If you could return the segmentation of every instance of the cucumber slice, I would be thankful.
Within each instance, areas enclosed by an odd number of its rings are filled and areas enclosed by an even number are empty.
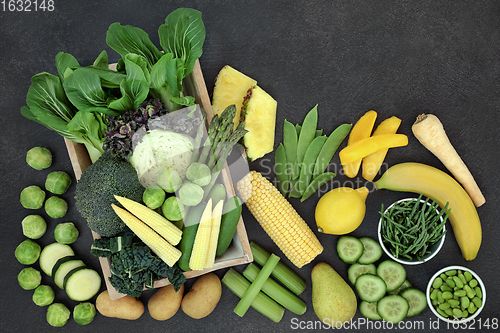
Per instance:
[[[370,274],[376,275],[376,267],[374,264],[370,264],[364,265],[357,263],[353,263],[348,269],[348,278],[352,285],[355,285],[356,279],[361,275],[369,273]]]
[[[48,245],[43,248],[40,254],[39,263],[41,268],[43,272],[49,276],[52,276],[52,271],[54,266],[59,259],[67,256],[71,256],[75,255],[74,251],[70,246],[66,244],[61,244],[56,242]]]
[[[403,297],[399,295],[387,295],[377,302],[377,311],[382,318],[387,322],[391,322],[392,324],[396,324],[405,319],[407,315],[409,307],[408,301]]]
[[[405,280],[402,285],[393,291],[389,292],[389,294],[399,294],[404,290],[413,286],[412,285],[409,281],[410,280],[405,279]]]
[[[64,279],[69,272],[75,268],[85,266],[84,262],[75,256],[68,256],[59,259],[54,266],[52,272],[52,276],[56,285],[63,290],[64,284]]]
[[[402,264],[396,262],[392,260],[388,259],[379,264],[377,268],[377,275],[381,277],[386,282],[387,288],[387,293],[395,290],[402,285],[406,278],[406,271]]]
[[[361,301],[359,308],[361,315],[368,319],[373,320],[382,320],[382,318],[377,311],[377,302],[371,302]]]
[[[99,274],[94,270],[84,266],[75,268],[68,273],[64,279],[64,287],[65,291],[69,298],[75,301],[86,301],[90,299],[97,294],[100,288],[101,284],[101,278]]]
[[[372,238],[368,237],[361,237],[359,239],[363,245],[363,252],[361,256],[358,260],[358,263],[363,264],[370,264],[374,263],[381,258],[382,254],[382,248],[380,244]]]
[[[407,317],[411,317],[415,316],[419,314],[427,308],[427,301],[425,293],[415,288],[408,288],[404,290],[399,294],[407,300],[409,304],[409,308],[408,312]]]
[[[352,236],[346,236],[344,235],[339,238],[337,242],[337,252],[340,259],[346,263],[351,264],[355,263],[361,256],[363,252],[363,245],[360,240]]]
[[[359,296],[362,301],[371,302],[375,302],[379,300],[385,296],[387,288],[385,283],[383,279],[377,275],[369,274],[363,274],[357,278],[355,284],[355,288]]]

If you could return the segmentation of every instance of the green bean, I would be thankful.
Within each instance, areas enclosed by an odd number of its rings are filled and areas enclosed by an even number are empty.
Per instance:
[[[315,164],[317,158],[326,140],[326,136],[320,136],[313,139],[309,145],[305,154],[301,167],[299,178],[299,190],[302,195],[310,183],[313,171]]]
[[[347,136],[350,131],[352,127],[352,124],[342,124],[335,129],[328,137],[319,154],[313,171],[313,179],[316,178],[326,170],[335,153],[340,145]]]
[[[287,167],[286,172],[292,174],[296,162],[297,150],[297,144],[298,136],[294,126],[291,122],[285,120],[283,130],[283,143],[287,160]]]
[[[301,199],[301,203],[307,199],[314,193],[322,186],[330,181],[335,177],[336,177],[336,174],[332,172],[325,172],[314,178],[310,183],[302,195]]]
[[[308,112],[304,119],[300,133],[298,137],[297,146],[297,161],[300,167],[302,163],[306,152],[308,147],[314,138],[316,133],[317,125],[318,114],[317,109],[317,105]],[[298,177],[298,173],[293,175]]]
[[[275,171],[277,182],[278,188],[282,195],[285,195],[288,191],[290,183],[290,178],[286,171],[287,166],[287,162],[284,144],[280,143],[275,152]]]

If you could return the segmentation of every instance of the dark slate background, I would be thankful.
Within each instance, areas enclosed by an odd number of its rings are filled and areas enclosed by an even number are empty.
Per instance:
[[[105,40],[107,27],[114,22],[137,26],[149,33],[154,43],[158,45],[157,29],[168,13],[181,6],[202,10],[207,33],[201,64],[208,90],[211,95],[218,70],[228,64],[252,77],[278,101],[275,148],[282,139],[282,126],[284,119],[300,124],[308,110],[318,103],[320,127],[328,134],[343,122],[353,123],[370,108],[378,112],[377,123],[394,114],[402,119],[400,132],[409,136],[409,146],[391,150],[386,158],[387,165],[408,161],[422,162],[444,170],[444,166],[413,137],[410,127],[420,111],[429,109],[441,119],[452,142],[474,175],[487,200],[486,204],[478,210],[483,230],[483,242],[477,258],[469,263],[463,259],[450,227],[445,244],[438,256],[426,264],[407,268],[408,278],[418,289],[425,290],[428,281],[436,271],[448,265],[464,265],[476,271],[487,285],[487,304],[478,319],[465,328],[484,331],[498,327],[500,296],[498,285],[499,238],[497,198],[499,194],[498,137],[500,91],[500,2],[496,1],[250,1],[88,1],[55,1],[55,10],[51,12],[10,12],[0,7],[0,56],[2,67],[0,78],[1,178],[1,245],[0,258],[2,287],[0,311],[3,332],[42,332],[54,330],[45,321],[45,308],[38,307],[31,301],[32,291],[23,291],[15,278],[23,266],[14,259],[14,249],[23,239],[20,222],[28,213],[19,203],[19,192],[31,184],[42,185],[49,171],[62,170],[72,173],[72,168],[62,138],[42,126],[23,118],[20,114],[32,75],[44,71],[55,73],[54,56],[60,51],[71,53],[84,65],[90,64],[104,48],[108,51],[111,61],[118,61],[118,55],[107,47]],[[274,324],[251,308],[242,319],[232,312],[239,298],[224,287],[220,303],[210,316],[201,320],[190,319],[181,310],[167,322],[154,321],[147,312],[135,322],[97,316],[90,326],[80,327],[72,319],[59,331],[170,332],[209,331],[231,332],[296,331],[317,320],[312,307],[310,272],[315,263],[325,260],[347,279],[347,265],[341,262],[335,252],[337,236],[319,235],[325,251],[312,263],[295,271],[307,281],[306,291],[300,296],[307,304],[309,310],[301,317],[286,311],[280,324]],[[365,221],[352,235],[376,237],[379,208],[409,194],[383,190],[369,194]],[[97,259],[90,256],[91,233],[73,205],[74,183],[64,196],[70,203],[69,213],[64,219],[78,224],[81,236],[73,247],[91,268],[100,269]],[[440,321],[427,309],[417,317],[404,321],[399,331],[445,331],[454,327]],[[54,163],[50,169],[37,172],[25,164],[25,152],[36,145],[47,146],[54,154]],[[244,217],[249,239],[281,255],[285,263],[290,264],[245,208]],[[289,201],[314,229],[314,207],[320,196],[314,196],[302,203],[295,198]],[[263,171],[271,180],[275,177],[269,170],[273,162],[273,153],[251,164],[251,168]],[[352,181],[339,174],[332,186],[367,186],[360,177]],[[59,221],[48,219],[49,231],[38,243],[44,245],[53,241],[52,230]],[[71,307],[75,305],[56,287],[56,300]],[[338,155],[332,161],[331,169],[340,173]],[[357,325],[359,331],[376,331],[365,325]],[[141,298],[145,303],[153,292],[145,292]],[[53,285],[49,278],[44,277],[43,282]],[[221,277],[226,269],[216,272]]]

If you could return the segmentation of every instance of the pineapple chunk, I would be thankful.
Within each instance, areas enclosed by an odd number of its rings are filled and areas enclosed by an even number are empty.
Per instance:
[[[233,104],[235,105],[237,110],[234,119],[234,123],[235,129],[239,122],[241,109],[244,97],[246,96],[248,89],[256,85],[257,81],[227,65],[222,68],[217,77],[213,93],[212,106],[213,113],[220,115],[225,108]]]
[[[277,101],[272,98],[268,93],[258,86],[255,86],[249,89],[242,106],[240,122],[245,120],[245,129],[249,131],[243,136],[243,143],[246,149],[247,155],[250,161],[257,159],[272,151],[274,146]]]

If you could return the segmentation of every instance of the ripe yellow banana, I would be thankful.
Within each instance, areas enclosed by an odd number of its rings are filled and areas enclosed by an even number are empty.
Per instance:
[[[385,189],[408,192],[421,193],[433,200],[435,199],[442,209],[448,201],[451,210],[448,218],[452,226],[454,234],[463,256],[467,260],[473,260],[476,256],[481,244],[482,236],[480,220],[476,209],[470,197],[460,184],[453,178],[443,171],[427,165],[419,163],[402,163],[390,167],[375,184],[376,189]]]

